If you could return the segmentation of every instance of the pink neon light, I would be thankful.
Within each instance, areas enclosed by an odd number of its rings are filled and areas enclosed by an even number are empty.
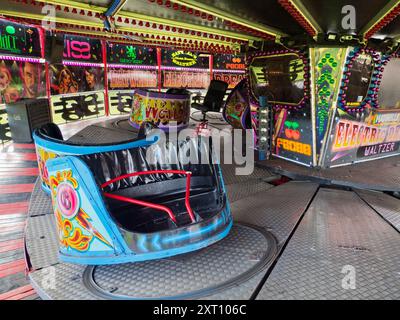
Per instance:
[[[176,67],[162,66],[161,69],[164,70],[182,71],[193,71],[204,72],[208,72],[211,71],[207,68],[194,68]]]
[[[126,174],[112,179],[102,184],[101,189],[117,181],[130,177],[142,175],[154,174],[163,173],[180,174],[184,174],[187,176],[185,198],[185,206],[187,210],[192,222],[195,222],[195,216],[191,208],[190,203],[190,182],[192,173],[188,171],[180,170],[152,170],[148,171],[143,171]],[[139,200],[123,197],[107,193],[104,193],[105,196],[119,200],[124,201],[130,202],[136,204],[149,207],[167,212],[172,220],[175,222],[175,217],[170,209],[164,206],[151,203]]]
[[[45,61],[45,59],[41,58],[21,57],[16,56],[0,55],[0,59],[7,60],[11,60],[27,62],[36,63],[44,63]]]
[[[63,60],[63,64],[65,65],[74,66],[79,66],[96,67],[104,67],[104,64],[102,63],[95,63],[83,62],[69,61]]]
[[[84,59],[89,59],[90,57],[90,43],[89,43],[85,41],[82,42],[77,40],[72,40],[66,39],[65,42],[67,51],[63,53],[63,57],[65,58]]]
[[[108,64],[108,67],[111,68],[118,68],[135,69],[148,69],[155,70],[159,67],[155,66],[147,65],[137,65],[119,64]]]
[[[243,74],[247,72],[244,70],[239,70],[223,69],[215,69],[212,71],[222,73],[238,73]]]

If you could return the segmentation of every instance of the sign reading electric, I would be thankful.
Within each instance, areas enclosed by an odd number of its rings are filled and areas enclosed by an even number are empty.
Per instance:
[[[351,149],[364,146],[377,144],[387,142],[395,142],[400,140],[400,124],[382,127],[372,126],[374,125],[368,125],[358,122],[343,120],[341,120],[337,126],[336,134],[333,146],[333,151],[339,151]]]
[[[357,147],[357,158],[361,158],[366,157],[395,152],[399,149],[400,133],[400,124],[393,124],[384,126],[368,125],[363,123],[345,120],[341,120],[337,125],[336,133],[332,150],[334,152],[356,149]]]

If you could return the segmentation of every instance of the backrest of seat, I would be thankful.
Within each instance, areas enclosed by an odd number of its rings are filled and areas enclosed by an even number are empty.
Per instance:
[[[210,83],[207,93],[205,97],[204,102],[203,104],[208,107],[209,111],[214,111],[218,112],[222,106],[223,100],[226,92],[228,88],[228,83],[218,80],[212,80]]]
[[[89,167],[93,173],[99,185],[112,179],[128,173],[139,172],[144,172],[152,170],[180,170],[191,171],[193,176],[212,176],[215,174],[210,149],[211,141],[206,141],[204,139],[190,139],[173,143],[162,143],[147,147],[142,147],[125,150],[99,153],[79,156]],[[109,185],[103,190],[110,192],[130,187],[168,180],[185,177],[185,175],[180,175],[164,173],[156,174],[136,176],[123,179]],[[205,158],[209,162],[203,164]]]
[[[63,140],[63,136],[59,128],[56,124],[52,123],[48,123],[40,127],[39,131],[44,135],[58,140]]]
[[[187,89],[183,88],[170,88],[165,92],[168,94],[185,95],[189,95],[190,93]]]

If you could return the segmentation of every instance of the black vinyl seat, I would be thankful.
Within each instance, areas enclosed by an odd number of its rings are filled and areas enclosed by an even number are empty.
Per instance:
[[[211,80],[207,93],[202,104],[198,103],[192,103],[192,107],[202,112],[203,116],[202,121],[205,122],[206,120],[206,113],[211,111],[212,112],[219,112],[222,107],[224,97],[228,88],[228,83],[218,80]]]
[[[168,94],[185,95],[190,95],[190,93],[187,89],[183,88],[170,88],[165,92]]]
[[[221,197],[223,193],[220,183],[218,166],[209,159],[209,163],[199,164],[203,152],[212,157],[208,147],[213,144],[208,136],[197,141],[190,139],[168,144],[161,144],[151,152],[157,155],[152,159],[147,159],[148,147],[141,147],[124,150],[97,153],[78,156],[90,169],[99,186],[112,179],[131,172],[143,172],[155,170],[177,170],[188,171],[192,173],[190,185],[190,204],[199,219],[207,219],[222,209],[225,203]],[[127,177],[102,188],[103,192],[118,196],[121,196],[163,205],[172,209],[176,218],[178,227],[191,223],[185,204],[185,196],[187,179],[184,174],[158,173]],[[120,201],[105,196],[104,200],[112,217],[125,229],[134,232],[152,232],[166,230],[173,228],[172,222],[163,211]],[[176,155],[176,163],[164,163],[165,155]],[[195,163],[185,161],[189,151]]]
[[[40,127],[40,132],[46,136],[47,136],[54,139],[63,141],[64,139],[60,129],[57,124],[52,123],[48,123]]]

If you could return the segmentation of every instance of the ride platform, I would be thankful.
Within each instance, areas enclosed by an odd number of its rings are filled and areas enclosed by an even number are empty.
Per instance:
[[[273,169],[258,166],[250,176],[236,176],[234,165],[221,165],[235,225],[227,237],[209,247],[190,253],[164,259],[114,265],[98,266],[77,265],[60,262],[58,258],[58,237],[50,199],[40,188],[40,183],[36,182],[31,198],[25,240],[27,260],[30,266],[29,278],[36,291],[42,299],[257,299],[400,299],[400,282],[397,267],[400,263],[400,200],[384,192],[353,188],[349,185],[338,184],[332,179],[329,187],[322,179],[311,179],[306,175],[291,181],[276,176]],[[106,138],[115,139],[122,125]],[[349,275],[355,277],[348,280]]]
[[[313,168],[304,166],[279,158],[272,157],[271,159],[259,161],[255,165],[266,168],[277,174],[283,175],[296,180],[305,180],[314,181],[320,184],[329,185],[337,185],[345,187],[376,190],[381,191],[385,191],[400,192],[400,156],[389,157],[345,166],[322,169],[323,168]]]

